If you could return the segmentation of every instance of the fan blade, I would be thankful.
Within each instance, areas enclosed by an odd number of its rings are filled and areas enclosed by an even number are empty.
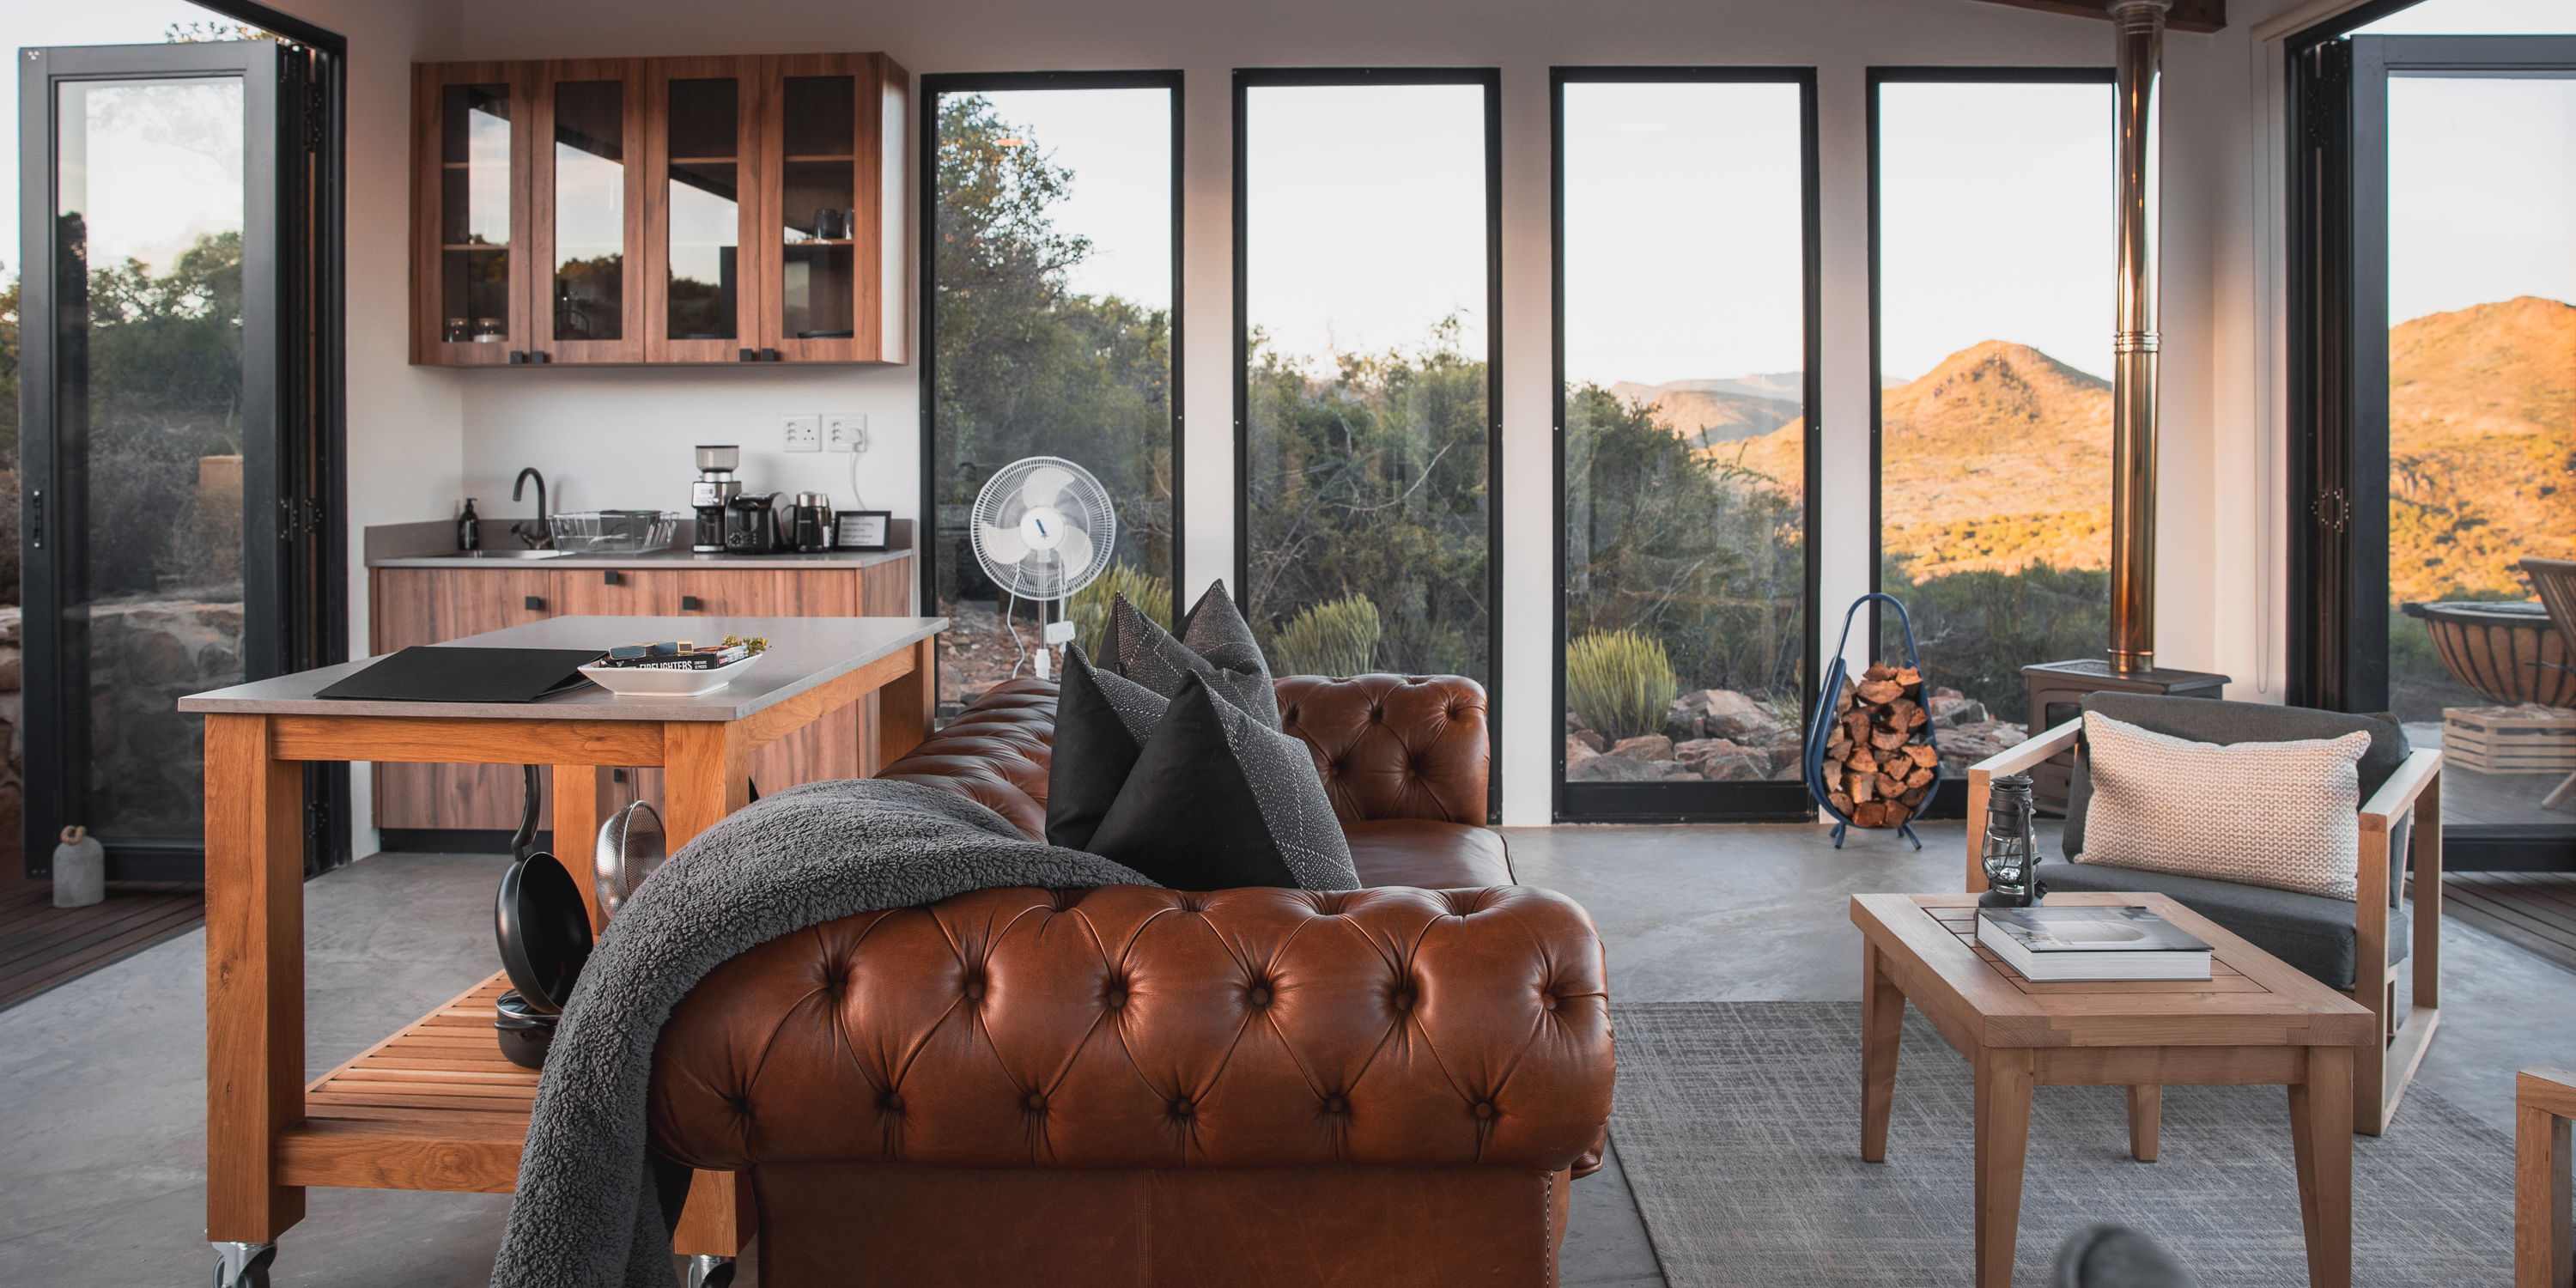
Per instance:
[[[1029,554],[1029,547],[1016,527],[1004,527],[987,524],[981,527],[982,547],[987,557],[1000,564],[1018,564]]]
[[[1064,580],[1069,582],[1089,568],[1094,554],[1094,545],[1087,532],[1080,526],[1071,526],[1066,529],[1057,550],[1062,562]]]
[[[1055,505],[1068,484],[1072,482],[1074,476],[1065,469],[1055,466],[1043,466],[1031,472],[1021,488],[1020,495],[1024,503],[1032,507]]]

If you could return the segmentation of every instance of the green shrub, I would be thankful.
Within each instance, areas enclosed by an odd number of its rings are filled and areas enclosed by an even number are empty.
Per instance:
[[[1373,601],[1357,595],[1310,606],[1291,618],[1275,635],[1270,652],[1276,672],[1282,675],[1352,676],[1372,671],[1383,631],[1379,612]]]
[[[1631,629],[1588,634],[1571,641],[1566,657],[1566,688],[1569,705],[1590,727],[1614,741],[1660,732],[1679,684],[1663,643]]]
[[[1088,654],[1095,654],[1108,629],[1113,596],[1122,595],[1159,626],[1170,630],[1172,597],[1168,581],[1126,564],[1114,564],[1072,597],[1067,607],[1067,619],[1076,624],[1076,639]]]

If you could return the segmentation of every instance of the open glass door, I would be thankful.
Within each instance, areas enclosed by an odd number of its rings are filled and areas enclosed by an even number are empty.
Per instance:
[[[289,311],[290,293],[315,281],[309,226],[302,111],[314,105],[304,51],[274,40],[26,51],[21,63],[22,329],[21,537],[25,571],[28,874],[43,875],[60,829],[82,825],[106,844],[112,879],[191,880],[202,874],[202,724],[174,710],[180,696],[317,662],[326,529],[315,409],[330,401],[308,308]]]
[[[2302,54],[2311,160],[2302,215],[2309,223],[2316,338],[2300,385],[2311,430],[2298,444],[2301,567],[2294,575],[2293,701],[2348,710],[2394,712],[2415,744],[2445,751],[2444,821],[2458,867],[2564,866],[2576,853],[2576,805],[2547,806],[2550,792],[2576,770],[2576,674],[2561,624],[2553,625],[2520,561],[2576,558],[2576,222],[2576,36],[2356,35]]]

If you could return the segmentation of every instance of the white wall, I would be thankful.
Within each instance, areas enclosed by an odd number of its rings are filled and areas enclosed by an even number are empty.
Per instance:
[[[1496,5],[1475,0],[1313,0],[1296,6],[1191,0],[957,0],[937,5],[866,0],[762,0],[712,7],[689,0],[452,0],[458,17],[450,57],[494,58],[884,49],[914,72],[1179,67],[1186,73],[1184,346],[1188,584],[1229,573],[1232,563],[1230,71],[1242,66],[1491,65],[1504,69],[1504,498],[1506,513],[1503,688],[1506,822],[1546,822],[1551,758],[1551,498],[1547,68],[1560,64],[1788,64],[1820,67],[1826,528],[1817,544],[1829,613],[1866,588],[1869,399],[1863,71],[1874,64],[2108,64],[2109,24],[1962,0],[1620,0],[1582,5]],[[2238,696],[2278,697],[2280,461],[2277,364],[2277,162],[2265,69],[2278,52],[2251,48],[2243,30],[2284,0],[2238,0],[2229,33],[2171,37],[2165,163],[2165,501],[2160,545],[2161,661],[2236,675]],[[503,514],[508,480],[523,464],[542,468],[575,506],[677,505],[695,442],[741,440],[756,486],[842,490],[846,457],[777,455],[777,415],[797,411],[865,411],[877,444],[861,465],[870,504],[908,515],[918,506],[916,369],[416,372],[401,368],[401,210],[371,193],[380,226],[353,218],[352,276],[386,301],[363,312],[352,348],[353,447],[368,483],[352,487],[362,522],[442,516],[461,486]],[[404,140],[399,114],[398,42],[429,48],[414,17],[361,58],[363,112],[353,162],[395,192]],[[307,0],[299,9],[354,11],[367,0]]]

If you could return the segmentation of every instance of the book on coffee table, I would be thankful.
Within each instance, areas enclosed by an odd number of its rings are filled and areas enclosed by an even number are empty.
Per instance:
[[[1981,908],[1977,914],[1978,942],[2023,976],[2035,982],[2148,980],[2204,980],[2211,977],[2211,945],[2175,927],[2146,907],[2038,906],[2026,908]]]

